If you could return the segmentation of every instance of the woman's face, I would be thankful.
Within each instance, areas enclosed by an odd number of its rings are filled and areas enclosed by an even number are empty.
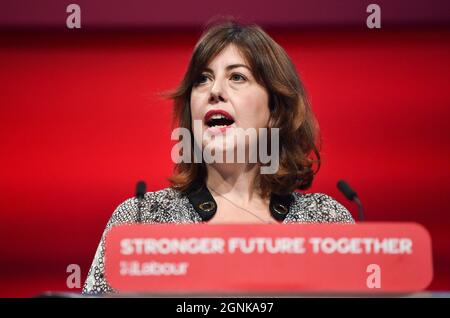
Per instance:
[[[208,65],[192,89],[190,102],[191,108],[192,123],[200,121],[204,132],[203,139],[199,132],[194,129],[194,135],[197,145],[202,139],[202,149],[208,146],[216,151],[223,151],[236,148],[235,140],[236,128],[246,129],[251,128],[259,129],[267,127],[270,115],[268,101],[268,95],[266,89],[256,82],[247,63],[237,47],[231,44],[222,50]],[[245,145],[247,149],[249,145],[246,141]],[[256,142],[250,139],[250,143]]]

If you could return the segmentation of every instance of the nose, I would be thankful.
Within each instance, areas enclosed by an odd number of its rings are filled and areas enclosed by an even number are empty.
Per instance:
[[[211,89],[210,93],[209,102],[212,103],[216,103],[220,101],[223,102],[226,100],[224,92],[222,87],[218,81],[215,81],[215,82]]]

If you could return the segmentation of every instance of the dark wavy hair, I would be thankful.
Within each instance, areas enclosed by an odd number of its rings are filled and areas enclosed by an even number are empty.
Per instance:
[[[226,47],[231,44],[235,45],[243,55],[250,66],[256,81],[266,89],[269,95],[270,127],[279,128],[279,170],[274,174],[259,174],[256,181],[262,196],[266,197],[273,193],[281,195],[290,193],[296,189],[305,190],[311,186],[314,176],[320,168],[319,139],[319,129],[310,106],[305,89],[297,73],[294,65],[283,48],[279,45],[257,25],[245,25],[234,20],[228,20],[221,22],[216,22],[208,25],[196,45],[192,55],[185,75],[178,87],[166,95],[174,101],[174,120],[178,127],[184,127],[191,131],[191,144],[194,145],[192,130],[190,102],[191,92],[208,63]],[[176,165],[173,175],[169,179],[173,188],[185,193],[189,192],[193,186],[206,182],[206,170],[205,163],[182,163]]]

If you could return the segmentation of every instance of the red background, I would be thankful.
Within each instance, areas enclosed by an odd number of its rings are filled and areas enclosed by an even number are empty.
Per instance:
[[[170,156],[171,103],[158,97],[158,93],[175,87],[182,77],[199,32],[75,32],[12,32],[0,34],[0,261],[0,296],[31,296],[47,290],[66,290],[66,267],[73,263],[80,265],[84,281],[105,224],[116,206],[133,195],[135,181],[145,179],[151,192],[165,187],[172,168]],[[400,30],[354,30],[338,29],[334,31],[268,31],[286,50],[293,60],[307,87],[323,136],[323,166],[310,191],[328,193],[352,210],[356,211],[335,188],[336,181],[343,177],[356,189],[366,209],[366,219],[372,221],[415,221],[424,225],[432,235],[435,271],[431,290],[450,290],[449,196],[450,94],[449,87],[450,31],[444,29]]]

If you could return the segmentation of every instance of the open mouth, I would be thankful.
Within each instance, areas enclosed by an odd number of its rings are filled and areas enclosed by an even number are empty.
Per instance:
[[[222,128],[230,126],[235,122],[233,118],[230,114],[225,111],[221,110],[211,110],[206,113],[204,120],[205,124],[209,127],[213,127]]]

